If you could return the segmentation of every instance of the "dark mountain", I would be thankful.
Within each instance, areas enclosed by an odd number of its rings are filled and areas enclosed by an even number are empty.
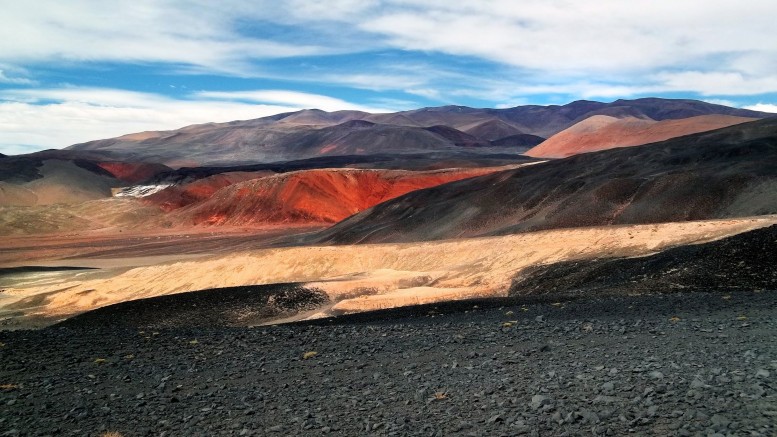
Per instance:
[[[443,125],[438,125],[425,128],[424,129],[442,137],[450,141],[457,146],[462,147],[488,147],[492,144],[486,141],[482,141],[473,136],[453,128]]]
[[[384,154],[407,154],[433,152],[445,152],[454,157],[462,147],[481,146],[491,146],[467,134],[446,126],[435,126],[427,128],[378,124],[362,120],[351,120],[340,124],[322,127],[306,125],[292,125],[285,123],[289,115],[275,124],[257,120],[216,125],[204,125],[189,127],[176,131],[138,134],[72,146],[69,150],[123,153],[130,159],[164,163],[175,167],[205,165],[233,165],[237,163],[274,162],[328,156]]]
[[[641,146],[584,154],[413,192],[355,215],[318,235],[316,242],[353,243],[426,240],[514,233],[542,229],[601,225],[650,223],[777,214],[777,119],[771,118]]]
[[[303,170],[335,168],[430,170],[452,168],[463,168],[492,167],[521,164],[536,161],[536,159],[521,155],[507,154],[485,154],[465,153],[457,154],[454,159],[444,153],[428,153],[426,154],[388,155],[380,154],[364,155],[327,156],[300,160],[230,166],[212,166],[184,167],[160,173],[147,182],[152,184],[185,183],[221,174],[239,172],[263,172],[283,173]]]
[[[542,143],[546,138],[528,134],[518,134],[491,141],[491,144],[497,147],[504,148],[502,147],[513,148],[518,151],[524,152]]]
[[[513,125],[509,124],[502,120],[497,119],[493,119],[477,124],[476,126],[466,129],[466,133],[482,140],[493,141],[512,136],[519,135],[524,133]]]
[[[503,109],[480,109],[457,106],[427,108],[390,114],[372,114],[356,111],[327,112],[318,110],[305,110],[252,120],[195,125],[172,131],[144,132],[70,146],[69,151],[97,153],[119,160],[157,162],[176,167],[206,165],[228,165],[296,160],[330,155],[409,154],[444,152],[452,159],[465,148],[472,150],[474,145],[483,153],[520,153],[522,149],[517,148],[515,135],[527,134],[546,138],[580,121],[595,115],[606,115],[618,118],[627,117],[649,120],[677,119],[700,115],[715,114],[760,118],[774,115],[689,100],[637,99],[605,103],[589,101],[578,101],[565,105],[538,106],[534,105]],[[505,133],[511,141],[489,143],[490,139],[502,140]]]

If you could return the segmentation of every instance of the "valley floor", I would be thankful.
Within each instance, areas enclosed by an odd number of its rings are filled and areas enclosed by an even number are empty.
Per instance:
[[[149,330],[91,323],[88,317],[66,327],[0,332],[0,427],[5,435],[94,435],[113,430],[125,435],[436,435],[626,435],[775,435],[777,412],[777,300],[774,292],[705,293],[586,298],[555,302],[553,295],[539,299],[513,298],[483,302],[468,301],[392,310],[298,324],[245,328],[184,328]]]
[[[97,267],[101,270],[0,274],[0,325],[7,329],[44,326],[85,311],[127,301],[199,290],[250,285],[295,283],[324,292],[330,301],[317,312],[295,315],[296,319],[360,312],[402,306],[472,298],[505,296],[514,280],[526,269],[552,263],[602,258],[646,256],[668,248],[711,241],[777,223],[777,216],[756,217],[705,221],[560,229],[503,236],[411,243],[328,246],[267,247],[283,233],[167,236],[142,236],[127,240],[125,250],[116,246],[124,242],[109,239],[92,241],[69,240],[51,249],[43,243],[30,242],[16,248],[6,242],[6,249],[45,254],[49,249],[56,253],[45,258],[15,264],[48,266]]]

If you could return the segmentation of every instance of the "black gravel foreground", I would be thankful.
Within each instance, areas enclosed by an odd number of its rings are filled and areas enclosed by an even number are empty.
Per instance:
[[[330,322],[251,328],[180,328],[155,331],[106,326],[58,327],[37,331],[0,332],[0,435],[100,435],[109,430],[125,436],[146,435],[188,436],[207,435],[422,435],[426,436],[471,435],[738,435],[777,435],[777,293],[736,292],[657,295],[524,303],[513,299],[510,307],[487,308],[468,302],[437,307],[383,313],[376,321],[364,322],[364,316]]]

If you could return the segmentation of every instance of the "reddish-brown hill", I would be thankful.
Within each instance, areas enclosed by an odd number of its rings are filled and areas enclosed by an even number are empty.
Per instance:
[[[683,119],[658,121],[631,117],[619,118],[603,115],[592,116],[554,135],[524,154],[540,158],[562,158],[578,154],[615,148],[642,145],[691,134],[713,130],[755,120],[751,118],[715,114],[692,117]]]
[[[176,210],[166,216],[166,220],[178,225],[240,225],[334,223],[377,204],[413,191],[467,178],[496,172],[501,168],[478,168],[429,171],[331,169],[299,171],[260,178],[234,184],[217,191],[208,200]]]
[[[233,184],[250,180],[269,176],[275,174],[273,171],[256,171],[254,172],[230,172],[217,174],[185,184],[172,186],[143,198],[144,202],[151,203],[159,206],[164,210],[168,212],[191,204],[207,200],[219,190]]]

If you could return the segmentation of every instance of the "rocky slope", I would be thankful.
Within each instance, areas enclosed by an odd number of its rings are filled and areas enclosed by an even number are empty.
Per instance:
[[[667,222],[771,214],[777,213],[777,167],[771,164],[777,160],[777,119],[767,119],[642,146],[618,149],[580,155],[414,192],[375,207],[349,218],[317,236],[314,241],[340,243],[428,240],[521,232],[529,230],[584,226]]]
[[[501,303],[499,308],[471,302],[376,315],[372,321],[321,321],[314,325],[243,328],[123,328],[100,324],[0,333],[0,425],[7,435],[49,434],[94,435],[110,430],[127,435],[369,435],[558,435],[562,434],[737,435],[769,436],[775,434],[777,353],[772,339],[777,331],[774,293],[741,293],[729,295],[705,293],[587,300]]]

